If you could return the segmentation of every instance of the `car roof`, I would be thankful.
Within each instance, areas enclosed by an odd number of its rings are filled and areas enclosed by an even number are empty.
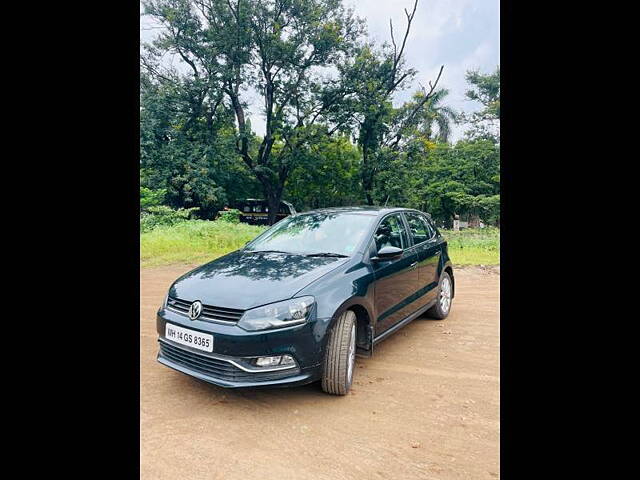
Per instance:
[[[317,213],[357,213],[378,216],[392,212],[409,211],[420,212],[417,210],[407,208],[395,207],[369,206],[351,206],[349,207],[332,207],[303,212],[299,212],[298,215],[301,215]]]

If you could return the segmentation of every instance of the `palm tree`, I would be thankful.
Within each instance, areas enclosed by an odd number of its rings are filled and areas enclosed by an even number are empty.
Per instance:
[[[445,98],[449,93],[449,89],[442,88],[435,91],[426,103],[422,111],[417,128],[420,133],[430,140],[445,143],[449,140],[451,133],[451,126],[458,123],[460,117],[459,113],[450,107],[443,104]],[[418,92],[414,95],[414,99],[418,100],[424,93]]]

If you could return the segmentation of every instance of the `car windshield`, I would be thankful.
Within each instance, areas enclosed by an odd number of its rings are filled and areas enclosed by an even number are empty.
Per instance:
[[[353,213],[314,213],[291,216],[276,224],[246,248],[250,251],[276,251],[306,255],[331,254],[342,256],[349,256],[353,253],[368,231],[376,216]]]

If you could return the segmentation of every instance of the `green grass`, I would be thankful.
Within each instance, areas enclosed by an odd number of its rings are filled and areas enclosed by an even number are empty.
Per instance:
[[[449,230],[442,230],[441,232],[447,240],[449,248],[449,255],[454,265],[500,265],[500,229],[487,227],[483,229],[466,229],[456,232]]]
[[[181,263],[186,264],[199,264],[216,258],[241,247],[263,231],[265,227],[242,224],[234,224],[218,221],[190,220],[170,227],[161,226],[140,235],[140,262],[142,267],[147,267]],[[487,228],[483,229],[468,229],[456,232],[446,230],[442,232],[448,242],[450,256],[454,265],[500,265],[499,252],[500,234],[498,228]]]
[[[140,262],[142,267],[146,267],[180,263],[202,263],[216,258],[239,248],[262,232],[265,227],[242,224],[234,224],[220,221],[190,220],[171,226],[160,226],[149,232],[140,234]]]

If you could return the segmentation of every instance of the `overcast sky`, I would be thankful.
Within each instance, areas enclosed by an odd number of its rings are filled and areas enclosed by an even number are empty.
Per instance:
[[[477,69],[484,73],[492,72],[500,63],[499,45],[500,41],[500,19],[499,0],[419,0],[418,5],[405,51],[407,64],[418,71],[415,85],[396,96],[394,103],[397,104],[408,98],[419,82],[426,86],[429,80],[435,80],[439,67],[445,65],[439,86],[448,88],[450,92],[447,103],[455,109],[470,112],[479,108],[478,104],[465,99],[464,94],[466,87],[464,76],[466,70]],[[393,19],[394,31],[397,40],[404,33],[406,19],[403,8],[411,9],[415,0],[345,0],[345,5],[353,7],[357,16],[365,18],[370,38],[379,43],[390,40],[389,29],[389,18]],[[264,121],[259,114],[260,106],[252,108],[252,125],[258,134],[264,133]],[[156,30],[144,30],[151,25],[143,19],[141,23],[141,38],[147,42]],[[453,141],[462,137],[464,126],[453,129]]]

